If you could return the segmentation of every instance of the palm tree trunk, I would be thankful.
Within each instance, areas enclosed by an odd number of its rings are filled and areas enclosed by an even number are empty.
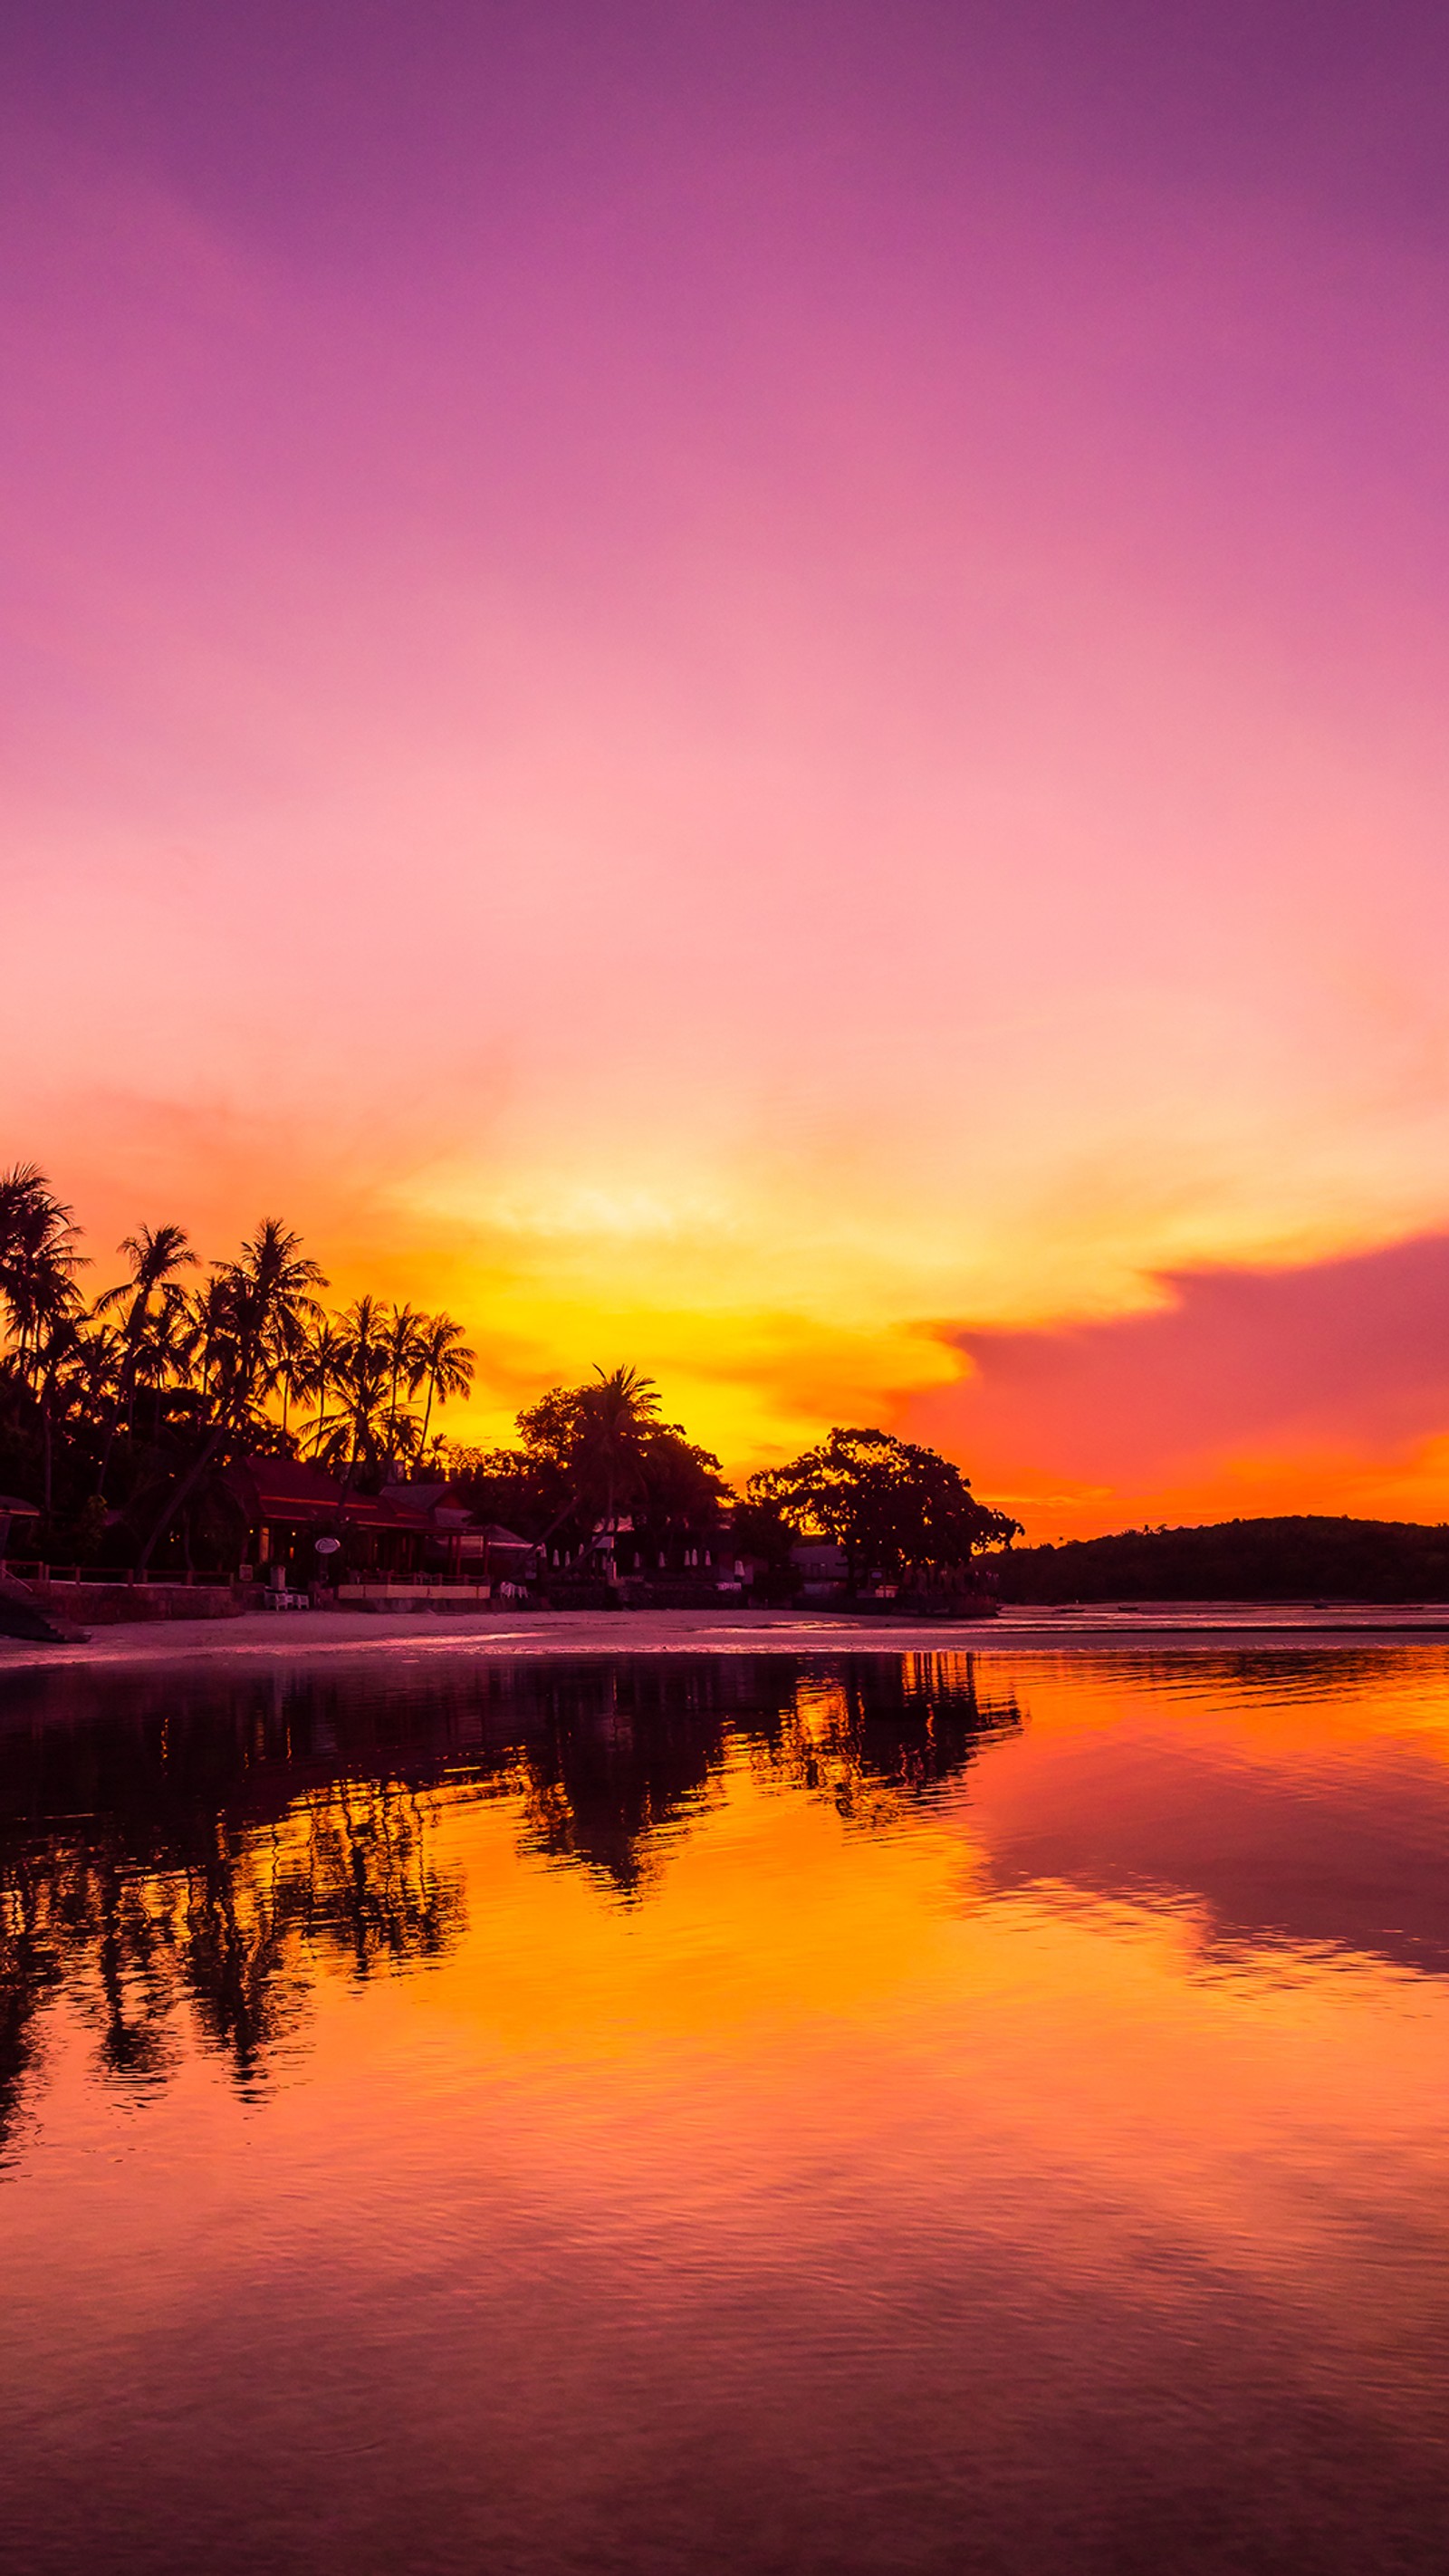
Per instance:
[[[113,1408],[97,1472],[96,1496],[104,1501],[106,1480],[117,1426],[117,1411]]]
[[[123,1337],[115,1400],[111,1407],[105,1442],[98,1472],[96,1491],[98,1497],[104,1500],[106,1480],[124,1402],[126,1426],[129,1437],[133,1429],[140,1336],[133,1304]],[[140,1320],[143,1326],[146,1319],[144,1311]]]
[[[253,1386],[256,1369],[255,1341],[242,1345],[242,1356],[235,1380],[236,1390],[229,1404],[224,1405],[212,1433],[192,1467],[164,1507],[144,1545],[137,1562],[137,1570],[144,1572],[159,1541],[193,1493],[216,1456],[227,1433],[239,1418]]]
[[[361,1436],[357,1410],[354,1406],[349,1450],[339,1500],[339,1519],[343,1516],[361,1460]]]
[[[142,1573],[146,1570],[157,1545],[195,1489],[216,1455],[231,1424],[229,1416],[223,1416],[195,1462],[164,1507],[144,1544],[137,1561],[137,1570]]]
[[[386,1455],[385,1464],[385,1481],[390,1484],[394,1481],[395,1467],[396,1420],[399,1371],[398,1360],[394,1358],[390,1380]]]
[[[120,1419],[122,1387],[118,1384],[115,1402],[112,1406],[98,1472],[96,1491],[98,1497],[104,1500],[106,1480]],[[131,1430],[135,1395],[135,1374],[133,1365],[130,1374],[126,1407],[128,1435]]]

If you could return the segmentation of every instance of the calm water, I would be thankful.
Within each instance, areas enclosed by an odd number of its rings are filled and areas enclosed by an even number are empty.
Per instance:
[[[518,2571],[1126,2571],[1442,2571],[1448,2551],[1449,1661],[1438,1648],[1213,1656],[726,1658],[503,1665],[403,1646],[366,1661],[129,1679],[60,1671],[0,1681],[0,2557],[29,2576],[75,2571]]]

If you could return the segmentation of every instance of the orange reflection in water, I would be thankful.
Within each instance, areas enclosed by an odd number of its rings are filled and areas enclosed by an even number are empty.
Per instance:
[[[441,1736],[403,1711],[377,1778],[315,1778],[292,1797],[262,1762],[233,1801],[207,1932],[286,1990],[235,2085],[205,1996],[162,2013],[166,2066],[99,2072],[106,1957],[76,1953],[54,1994],[3,2203],[16,2324],[3,2366],[30,2445],[6,2499],[39,2569],[79,2566],[101,2511],[159,2566],[180,2534],[213,2565],[321,2565],[318,2515],[344,2564],[439,2566],[1057,2567],[1438,2565],[1445,2300],[1443,2078],[1449,2059],[1446,1658],[1423,1648],[1402,1657],[919,1659],[885,1687],[882,1665],[796,1668],[775,1688],[717,1666],[694,1696],[660,1669],[476,1706],[463,1671]],[[131,1871],[175,1957],[199,1908],[190,1870]]]

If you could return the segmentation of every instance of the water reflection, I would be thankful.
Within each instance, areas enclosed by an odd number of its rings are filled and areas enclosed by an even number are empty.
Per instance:
[[[445,1955],[466,1920],[461,1874],[431,1856],[427,1805],[406,1782],[386,1780],[313,1789],[265,1826],[172,1796],[164,1833],[137,1832],[134,1813],[103,1810],[78,1822],[5,1819],[0,1853],[0,2140],[31,2062],[35,2019],[46,1999],[64,1989],[96,2032],[97,2065],[105,2074],[143,2087],[165,2079],[177,2062],[176,2014],[185,2004],[200,2040],[225,2056],[243,2088],[254,2088],[270,2050],[300,2026],[308,1982],[332,1960],[364,1979],[378,1964],[422,1963]]]
[[[504,1664],[462,1660],[438,1675],[281,1673],[97,1682],[91,1673],[26,1674],[6,1702],[0,1794],[0,2147],[34,2066],[42,2007],[64,1991],[95,2032],[97,2070],[144,2092],[176,2070],[179,2012],[253,2093],[278,2045],[298,2038],[314,1979],[338,1968],[362,1981],[381,1969],[425,1967],[446,1957],[468,1925],[463,1872],[435,1849],[443,1799],[492,1796],[513,1802],[522,1850],[582,1869],[625,1905],[644,1899],[676,1831],[718,1796],[727,1738],[742,1743],[761,1782],[827,1800],[850,1824],[879,1832],[964,1773],[984,1741],[1021,1730],[1013,1692],[983,1690],[970,1655],[866,1659],[827,1672],[783,1658]]]
[[[453,1647],[130,1680],[55,1670],[8,1690],[0,1723],[5,2069],[13,2126],[0,2200],[6,2332],[0,2339],[0,2531],[26,2576],[356,2572],[891,2576],[1178,2576],[1438,2576],[1443,2560],[1448,1903],[1449,1656],[1418,1647],[1401,1655],[712,1658],[501,1664]]]
[[[823,1672],[785,1657],[518,1669],[507,1676],[504,1695],[529,1726],[517,1745],[531,1848],[589,1866],[625,1898],[635,1898],[658,1873],[670,1829],[718,1791],[727,1733],[743,1741],[758,1778],[828,1799],[841,1815],[868,1827],[883,1827],[966,1770],[987,1738],[1019,1732],[1023,1720],[1012,1689],[984,1687],[969,1654],[925,1654],[864,1660]]]
[[[1197,1952],[1207,1966],[1290,1951],[1353,1954],[1419,1973],[1449,1974],[1449,1907],[1444,1874],[1449,1845],[1449,1670],[1443,1657],[1255,1652],[1092,1659],[1091,1670],[1044,1668],[1033,1697],[1040,1721],[1020,1763],[994,1771],[977,1811],[983,1830],[982,1884],[999,1895],[1022,1890],[1166,1909],[1193,1922]]]

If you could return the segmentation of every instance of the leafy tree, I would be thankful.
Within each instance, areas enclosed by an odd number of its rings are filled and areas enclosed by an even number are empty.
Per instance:
[[[469,1391],[475,1360],[455,1319],[362,1297],[342,1316],[325,1314],[314,1292],[326,1284],[289,1229],[269,1220],[233,1261],[216,1263],[193,1288],[185,1281],[197,1258],[179,1225],[143,1226],[121,1244],[128,1272],[86,1311],[77,1279],[83,1264],[73,1220],[37,1165],[20,1163],[0,1178],[0,1480],[45,1499],[44,1540],[90,1554],[110,1524],[130,1528],[143,1570],[163,1543],[180,1541],[187,1556],[197,1530],[224,1551],[233,1512],[221,1473],[230,1460],[252,1451],[296,1452],[292,1407],[310,1402],[316,1418],[302,1427],[313,1455],[343,1471],[345,1492],[358,1477],[391,1474],[400,1457],[416,1457],[435,1407]],[[106,1497],[119,1486],[125,1516],[107,1515]],[[422,1425],[411,1401],[427,1390]]]
[[[267,1376],[273,1392],[280,1392],[282,1406],[281,1427],[284,1442],[290,1445],[290,1421],[293,1404],[308,1397],[314,1333],[324,1328],[323,1312],[309,1302],[280,1309],[269,1329],[266,1356]]]
[[[590,1546],[600,1525],[617,1542],[619,1520],[632,1520],[637,1552],[646,1557],[682,1530],[701,1535],[716,1530],[723,1507],[733,1500],[715,1456],[689,1442],[682,1429],[658,1421],[658,1390],[634,1369],[620,1368],[580,1387],[555,1387],[517,1416],[519,1446],[486,1452],[457,1450],[451,1453],[451,1473],[479,1510],[543,1544],[555,1539],[572,1548]]]
[[[743,1555],[754,1558],[763,1571],[763,1589],[770,1598],[792,1597],[799,1587],[799,1578],[792,1559],[792,1547],[799,1533],[780,1503],[751,1493],[750,1497],[736,1506],[732,1520],[734,1542]]]
[[[688,1440],[682,1426],[658,1424],[649,1430],[642,1443],[643,1484],[634,1510],[635,1526],[660,1539],[680,1530],[692,1535],[716,1531],[723,1511],[733,1507],[735,1498],[715,1454]]]
[[[1021,1525],[977,1501],[959,1467],[937,1453],[879,1430],[834,1428],[823,1443],[783,1466],[752,1477],[747,1493],[751,1504],[776,1507],[799,1535],[827,1537],[843,1548],[852,1584],[871,1571],[898,1579],[912,1570],[931,1577],[966,1567],[978,1550],[1009,1544]]]
[[[540,1539],[555,1521],[561,1498],[567,1510],[569,1491],[551,1462],[522,1446],[487,1450],[447,1443],[444,1453],[445,1474],[483,1519],[506,1526],[531,1539]]]

